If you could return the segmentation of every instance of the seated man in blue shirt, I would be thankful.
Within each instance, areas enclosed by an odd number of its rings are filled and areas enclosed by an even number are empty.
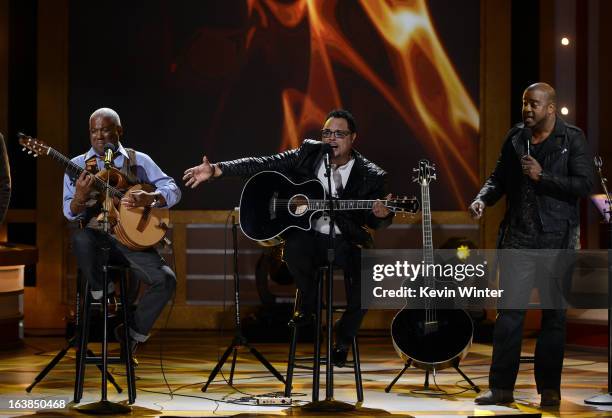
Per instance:
[[[103,282],[101,244],[105,238],[96,216],[101,212],[101,206],[96,196],[97,191],[94,187],[94,174],[104,168],[104,146],[110,143],[116,146],[115,158],[112,163],[126,178],[131,183],[149,183],[157,189],[152,192],[137,191],[126,194],[119,204],[129,207],[173,207],[180,199],[181,193],[174,180],[165,174],[149,156],[140,152],[124,148],[119,141],[122,135],[122,128],[120,118],[114,110],[107,108],[100,108],[92,114],[89,121],[89,130],[91,146],[88,152],[72,159],[73,163],[85,169],[77,179],[66,172],[64,178],[63,201],[63,211],[66,218],[71,221],[80,221],[82,228],[76,231],[72,238],[73,250],[80,270],[90,286],[92,296],[96,299],[101,299]],[[176,276],[155,248],[149,248],[143,251],[134,251],[123,245],[111,234],[110,264],[123,264],[129,267],[148,285],[132,317],[129,331],[134,343],[131,348],[132,353],[136,343],[146,341],[150,330],[166,304],[172,296],[176,285]],[[111,282],[108,291],[113,291]]]

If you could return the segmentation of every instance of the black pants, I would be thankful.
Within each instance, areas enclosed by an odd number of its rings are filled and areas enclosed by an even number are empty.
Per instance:
[[[142,251],[132,251],[111,237],[110,246],[109,263],[128,266],[136,277],[144,282],[147,286],[131,319],[130,332],[133,338],[138,341],[145,341],[156,320],[171,297],[176,287],[176,276],[156,250],[152,248]],[[73,249],[79,268],[93,291],[102,290],[103,286],[103,276],[102,267],[103,259],[101,249],[105,237],[101,232],[87,228],[76,230],[72,238]]]
[[[512,256],[512,262],[500,263],[500,282],[503,288],[511,291],[503,296],[511,306],[522,307],[527,305],[531,291],[536,285],[544,295],[545,280],[540,280],[544,277],[555,279],[555,268],[561,260],[551,257],[549,252],[543,257],[538,255],[538,249],[567,248],[568,242],[567,232],[551,233],[540,233],[535,237],[526,237],[513,231],[506,237],[502,249],[525,251],[525,257]],[[493,341],[493,355],[489,378],[490,388],[513,390],[519,369],[525,309],[499,309],[495,326]],[[564,356],[566,313],[565,309],[542,309],[541,329],[536,342],[534,371],[538,394],[545,388],[560,391],[561,377]],[[511,286],[503,285],[511,281]]]
[[[310,231],[295,230],[285,236],[286,240],[284,252],[284,258],[291,273],[295,279],[297,287],[302,293],[302,309],[306,311],[313,311],[316,301],[316,280],[319,267],[327,265],[327,254],[329,239],[328,235]],[[361,308],[360,299],[361,295],[360,276],[360,249],[356,246],[351,244],[340,235],[334,239],[335,259],[334,265],[349,273],[351,281],[349,293],[347,295],[347,308],[336,325],[336,344],[347,346],[351,345],[352,338],[356,336],[366,311]]]

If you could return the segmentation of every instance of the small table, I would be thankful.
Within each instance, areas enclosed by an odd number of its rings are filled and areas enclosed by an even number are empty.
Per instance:
[[[23,344],[24,274],[25,265],[34,264],[38,261],[38,251],[36,247],[22,244],[0,243],[0,349],[6,349],[18,347]]]

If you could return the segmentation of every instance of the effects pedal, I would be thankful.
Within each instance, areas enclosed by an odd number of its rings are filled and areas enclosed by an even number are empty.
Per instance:
[[[289,397],[275,397],[257,396],[259,397],[255,397],[258,406],[259,405],[291,405],[292,401],[293,400]]]

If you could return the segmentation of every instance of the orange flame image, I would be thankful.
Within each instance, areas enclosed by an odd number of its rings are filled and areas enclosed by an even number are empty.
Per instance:
[[[292,3],[287,3],[270,0],[247,0],[249,16],[258,16],[260,27],[267,27],[272,17],[286,27],[292,28],[306,21],[310,35],[310,60],[306,91],[288,87],[281,93],[284,121],[281,149],[296,148],[306,132],[319,127],[327,112],[342,105],[337,78],[333,68],[333,63],[339,63],[350,67],[374,88],[422,142],[424,147],[447,174],[459,168],[470,186],[478,187],[478,138],[479,116],[478,109],[470,97],[438,38],[425,0],[400,1],[386,0],[362,0],[358,3],[385,45],[394,76],[393,85],[384,79],[360,54],[343,32],[336,16],[337,0],[298,0]],[[465,204],[465,197],[455,175],[447,175],[453,198],[462,208]],[[251,26],[247,38],[247,48],[257,28]]]

